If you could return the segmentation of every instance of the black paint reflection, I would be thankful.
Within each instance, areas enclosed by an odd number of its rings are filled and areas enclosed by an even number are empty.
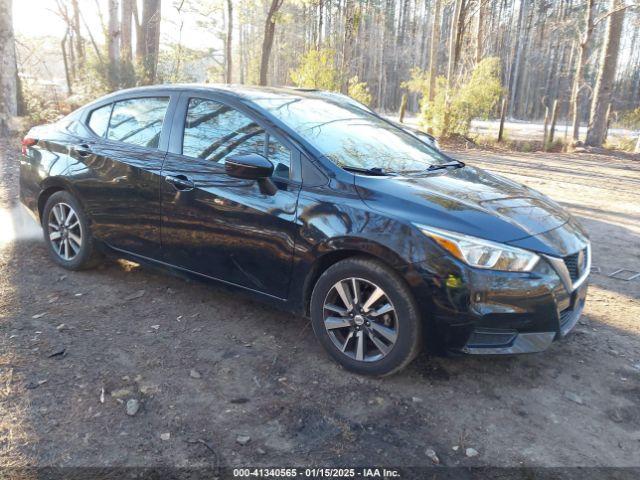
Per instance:
[[[111,116],[107,133],[107,138],[113,140],[150,148],[157,148],[162,128],[163,122],[169,103],[169,97],[148,97],[121,101],[115,103]]]

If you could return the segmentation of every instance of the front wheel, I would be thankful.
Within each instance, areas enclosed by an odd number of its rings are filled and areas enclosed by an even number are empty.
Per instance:
[[[417,306],[408,287],[395,271],[375,259],[355,257],[341,261],[332,266],[321,275],[314,288],[311,301],[311,315],[314,332],[328,353],[347,369],[362,374],[381,376],[392,374],[402,369],[412,361],[420,350],[421,342],[421,321]]]

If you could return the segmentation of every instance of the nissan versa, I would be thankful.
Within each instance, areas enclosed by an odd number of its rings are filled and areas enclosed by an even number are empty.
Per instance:
[[[174,85],[139,88],[111,94],[75,111],[55,124],[33,128],[23,140],[20,175],[21,200],[39,219],[53,261],[73,271],[95,265],[105,251],[137,261],[157,264],[239,288],[295,312],[310,317],[316,336],[331,356],[346,368],[363,374],[386,375],[405,367],[424,345],[439,351],[456,351],[471,354],[509,354],[541,351],[573,328],[584,306],[590,263],[590,245],[584,230],[566,211],[541,194],[509,180],[457,161],[436,149],[431,139],[389,122],[362,105],[338,94],[290,89]]]

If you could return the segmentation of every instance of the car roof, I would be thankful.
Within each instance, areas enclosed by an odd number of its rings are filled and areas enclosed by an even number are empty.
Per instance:
[[[251,86],[236,84],[228,84],[189,83],[185,84],[163,84],[130,88],[131,89],[119,90],[102,98],[105,99],[112,96],[120,96],[151,93],[155,91],[204,92],[217,92],[250,100],[254,100],[266,98],[289,98],[293,97],[308,98],[323,98],[346,99],[355,102],[348,97],[339,93],[307,88],[285,87],[269,87]]]

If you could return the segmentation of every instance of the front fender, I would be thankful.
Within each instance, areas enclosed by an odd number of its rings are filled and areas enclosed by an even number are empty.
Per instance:
[[[291,278],[304,278],[305,282],[291,282],[288,298],[293,309],[304,311],[311,290],[320,274],[334,263],[347,257],[362,254],[369,255],[380,260],[398,272],[405,271],[409,265],[422,261],[434,255],[442,254],[434,243],[430,241],[416,228],[408,222],[390,217],[371,209],[363,202],[352,183],[333,181],[325,186],[302,189],[299,199],[297,220],[299,227],[295,248]]]
[[[321,262],[325,256],[334,254],[340,252],[351,252],[369,255],[378,259],[396,269],[402,268],[409,262],[396,251],[389,246],[373,240],[360,236],[345,236],[343,237],[331,238],[316,245],[312,251],[313,255],[316,259],[315,263]]]

